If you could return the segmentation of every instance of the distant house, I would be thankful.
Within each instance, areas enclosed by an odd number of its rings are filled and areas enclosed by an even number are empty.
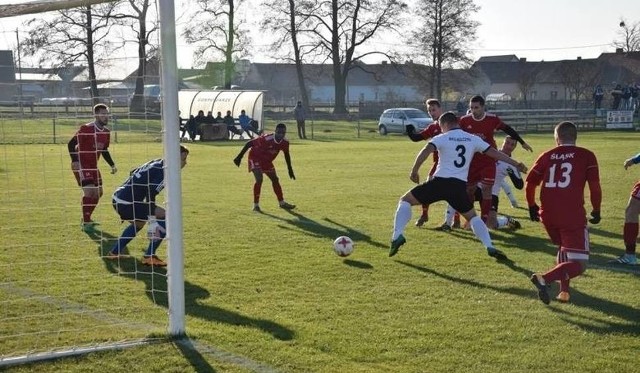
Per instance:
[[[596,59],[583,59],[579,57],[573,60],[530,62],[523,58],[519,58],[515,55],[482,57],[471,66],[470,73],[474,78],[473,91],[484,96],[495,93],[507,94],[515,100],[533,102],[537,101],[541,102],[573,100],[577,99],[590,100],[593,89],[597,84],[601,84],[607,89],[612,89],[617,83],[624,84],[640,81],[640,52],[624,53],[620,49],[614,53],[603,53]]]
[[[13,100],[13,97],[19,92],[17,88],[16,81],[14,63],[12,51],[2,50],[0,53],[0,101],[8,101]]]

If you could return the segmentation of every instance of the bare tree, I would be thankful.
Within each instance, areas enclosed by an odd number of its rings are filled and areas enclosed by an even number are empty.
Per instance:
[[[150,22],[148,21],[154,17],[150,17],[150,12],[154,10],[156,15],[157,10],[152,7],[155,2],[148,0],[128,0],[121,3],[121,7],[116,14],[112,15],[112,18],[117,20],[118,24],[128,28],[135,37],[134,43],[137,43],[138,67],[136,77],[134,93],[130,105],[130,112],[137,113],[145,112],[146,106],[144,94],[145,77],[147,76],[147,63],[150,57],[157,53],[157,45],[150,42],[152,34],[158,30],[158,25],[156,21]],[[128,42],[125,38],[124,45]]]
[[[520,67],[517,78],[517,83],[520,90],[525,108],[529,108],[529,104],[528,100],[530,96],[533,87],[537,82],[538,76],[540,72],[543,62],[533,62],[519,61]]]
[[[452,68],[458,66],[468,66],[473,62],[469,46],[475,39],[476,30],[479,24],[471,18],[480,8],[471,0],[423,0],[418,3],[417,15],[419,15],[417,25],[409,35],[406,42],[414,47],[418,60],[422,60],[431,67],[430,86],[430,96],[441,99],[442,94],[442,71],[447,68]]]
[[[366,56],[376,54],[390,56],[382,50],[371,50],[360,53],[363,48],[377,33],[396,29],[396,20],[401,10],[406,9],[406,4],[398,0],[308,0],[297,3],[297,16],[309,21],[304,24],[304,28],[298,28],[299,35],[303,35],[303,40],[314,48],[316,52],[316,57],[320,62],[331,61],[335,96],[334,113],[343,114],[348,112],[346,104],[346,84],[349,72],[352,68],[360,68],[366,72],[364,65],[357,62]]]
[[[615,40],[613,44],[616,48],[622,48],[624,52],[635,52],[640,51],[640,21],[632,24],[629,24],[622,18],[619,25],[621,29],[618,31],[619,39]]]
[[[301,3],[294,0],[289,0],[286,2],[279,0],[270,0],[262,4],[266,11],[265,16],[261,22],[262,28],[271,31],[272,34],[276,36],[276,40],[270,45],[271,57],[292,61],[295,65],[299,90],[304,107],[309,107],[309,97],[306,85],[303,68],[305,60],[304,56],[314,51],[314,46],[307,44],[300,44],[299,40],[299,29],[304,27],[308,22],[309,18],[298,15],[296,11],[296,5]]]
[[[585,60],[579,59],[577,60],[571,60],[561,61],[558,71],[562,84],[566,87],[573,100],[573,106],[576,110],[580,99],[588,97],[593,88],[600,79],[600,70],[599,63],[595,60]]]
[[[183,35],[187,43],[197,45],[194,58],[198,64],[213,55],[222,56],[224,60],[224,88],[230,88],[235,72],[235,59],[241,58],[246,55],[250,41],[247,31],[243,29],[243,22],[236,17],[237,8],[242,4],[243,0],[196,0],[196,8],[192,13],[188,28],[184,30]]]
[[[45,63],[55,69],[60,70],[72,66],[76,63],[87,66],[90,85],[90,90],[94,103],[98,103],[99,95],[96,77],[96,66],[107,66],[108,60],[105,58],[115,47],[106,40],[112,25],[108,22],[116,3],[110,3],[56,11],[57,15],[52,18],[44,18],[40,17],[31,19],[24,24],[28,29],[28,36],[21,45],[23,55],[35,57],[40,65]]]

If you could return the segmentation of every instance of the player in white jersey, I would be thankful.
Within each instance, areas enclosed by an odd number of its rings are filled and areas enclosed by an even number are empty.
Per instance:
[[[460,128],[455,114],[450,111],[440,116],[438,121],[443,133],[435,137],[418,153],[410,174],[410,178],[414,183],[419,183],[419,177],[418,170],[431,153],[437,150],[440,157],[438,165],[432,178],[410,190],[402,196],[398,204],[394,219],[394,228],[390,247],[389,256],[394,256],[406,241],[403,233],[406,226],[411,219],[411,206],[422,204],[430,204],[443,199],[463,215],[470,224],[472,230],[487,249],[489,255],[498,259],[507,259],[505,254],[493,247],[487,226],[476,214],[472,204],[467,195],[466,186],[470,163],[475,153],[482,153],[515,166],[520,171],[524,173],[528,170],[525,165],[494,149],[487,143],[477,136],[464,131]]]

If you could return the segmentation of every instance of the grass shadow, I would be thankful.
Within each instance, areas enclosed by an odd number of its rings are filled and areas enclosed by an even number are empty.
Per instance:
[[[344,264],[355,268],[364,269],[373,269],[374,267],[370,264],[365,262],[349,259],[344,259],[343,262]]]
[[[567,316],[562,319],[569,323],[588,331],[601,334],[618,333],[623,333],[636,336],[640,334],[640,310],[632,308],[633,307],[590,295],[575,289],[571,289],[571,305],[578,307],[587,308],[595,312],[603,313],[607,316],[600,319],[592,318],[587,318],[592,323],[578,321],[571,319],[579,317],[563,307],[549,306],[552,311]],[[398,263],[421,272],[429,274],[445,280],[465,286],[497,292],[514,295],[530,299],[536,295],[535,289],[527,290],[513,287],[503,288],[477,282],[472,280],[464,279],[448,275],[425,267],[402,261],[395,261]],[[627,321],[629,323],[611,321],[611,317]],[[517,271],[524,273],[528,271],[519,268]],[[509,263],[503,263],[507,265],[515,265],[513,262]]]
[[[323,218],[324,223],[311,219],[299,213],[292,210],[286,210],[293,218],[287,218],[263,212],[260,214],[274,219],[282,221],[313,237],[330,239],[332,241],[337,237],[344,235],[350,237],[355,243],[363,242],[375,247],[386,249],[388,245],[373,240],[371,236],[365,233],[327,218]],[[286,226],[280,227],[286,229],[292,229]]]

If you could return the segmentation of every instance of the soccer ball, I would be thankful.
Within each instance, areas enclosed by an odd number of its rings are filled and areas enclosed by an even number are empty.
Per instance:
[[[346,257],[350,255],[353,251],[354,247],[354,242],[349,237],[345,236],[341,236],[336,238],[333,244],[334,250],[337,255],[342,257]]]

